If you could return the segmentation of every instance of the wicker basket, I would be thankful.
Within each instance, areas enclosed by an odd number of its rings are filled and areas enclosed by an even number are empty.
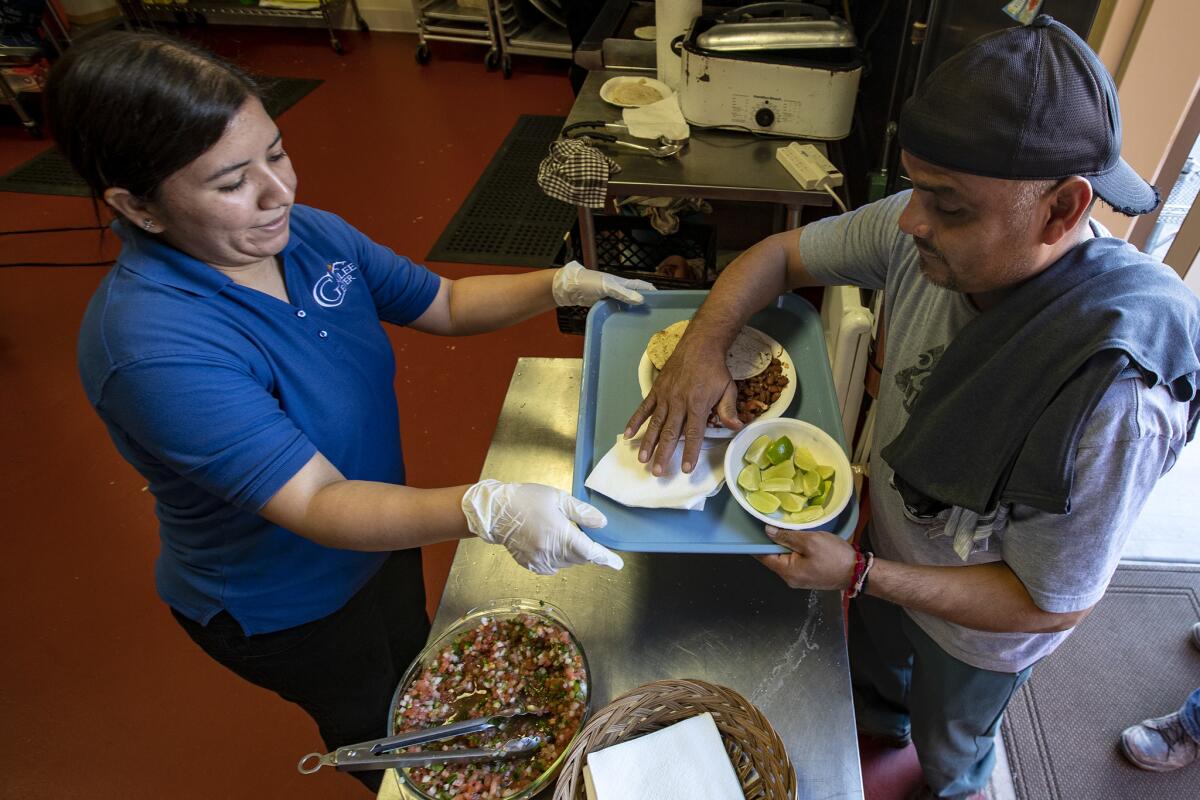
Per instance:
[[[662,728],[704,712],[711,713],[741,784],[747,800],[794,800],[797,786],[795,773],[781,739],[761,712],[740,694],[728,688],[698,680],[682,679],[649,683],[620,696],[595,714],[576,738],[559,775],[552,800],[585,800],[582,770],[588,753]]]

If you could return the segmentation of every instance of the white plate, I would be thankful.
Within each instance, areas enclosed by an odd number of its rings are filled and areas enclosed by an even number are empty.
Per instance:
[[[610,104],[624,108],[637,107],[650,104],[633,104],[616,102],[612,98],[612,93],[620,86],[625,84],[643,82],[649,87],[657,90],[664,99],[671,96],[673,92],[667,85],[653,78],[646,77],[618,76],[610,79],[601,86],[599,93],[601,98]]]
[[[790,357],[782,345],[771,337],[756,329],[749,328],[763,338],[766,344],[770,346],[774,355],[781,360],[782,373],[788,380],[787,386],[782,391],[779,398],[757,417],[754,422],[780,417],[790,405],[795,395],[797,380],[795,368]],[[644,350],[638,365],[638,383],[643,398],[647,396],[651,387],[659,372],[653,365]],[[737,432],[723,427],[706,427],[706,438],[730,438]]]

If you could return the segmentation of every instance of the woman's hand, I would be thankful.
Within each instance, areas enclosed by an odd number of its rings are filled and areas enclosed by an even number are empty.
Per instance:
[[[634,305],[640,305],[645,300],[640,292],[655,291],[655,287],[646,281],[624,278],[599,271],[585,268],[577,262],[573,261],[556,271],[553,282],[552,291],[555,302],[560,306],[591,306],[600,300],[609,297]]]
[[[765,530],[772,540],[789,548],[793,552],[777,555],[761,556],[757,559],[782,578],[790,588],[826,589],[841,590],[848,588],[853,577],[856,555],[853,546],[834,534],[822,531],[801,531],[781,530],[768,525]]]
[[[505,546],[519,564],[537,574],[551,575],[561,568],[577,564],[592,563],[620,570],[624,562],[619,556],[593,541],[579,529],[578,523],[595,529],[608,523],[603,514],[590,505],[554,488],[538,484],[508,484],[493,480],[483,480],[468,489],[461,503],[470,531],[484,541]]]

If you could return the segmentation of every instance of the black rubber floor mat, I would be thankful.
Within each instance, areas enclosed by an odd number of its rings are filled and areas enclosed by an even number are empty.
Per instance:
[[[90,189],[56,148],[50,148],[0,177],[0,191],[87,197],[91,195]],[[272,117],[277,117],[320,85],[324,81],[316,79],[257,76],[263,91],[263,106]]]
[[[538,165],[548,152],[549,144],[558,137],[564,117],[524,115],[519,118],[464,202],[446,227],[426,258],[430,261],[533,267],[555,266],[566,235],[577,216],[576,207],[545,195],[536,183]]]
[[[1121,800],[1198,797],[1200,764],[1168,773],[1149,773],[1132,766],[1119,751],[1119,737],[1124,727],[1178,710],[1190,692],[1200,685],[1200,652],[1190,642],[1190,627],[1200,619],[1200,566],[1120,566],[1104,598],[1060,648],[1035,667],[1031,680],[1012,698],[1002,730],[1016,794],[1019,800]]]

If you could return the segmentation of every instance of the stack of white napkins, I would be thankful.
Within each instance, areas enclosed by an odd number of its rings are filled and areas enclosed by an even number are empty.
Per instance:
[[[728,440],[705,439],[696,466],[690,474],[684,474],[681,470],[683,444],[682,439],[677,445],[666,474],[659,477],[653,476],[650,463],[643,464],[637,460],[642,438],[641,433],[630,440],[618,435],[616,443],[594,468],[585,481],[585,486],[629,507],[703,510],[707,498],[720,492],[724,484],[724,453]]]
[[[711,713],[703,713],[650,734],[591,753],[584,768],[585,792],[589,800],[744,800],[745,796],[737,776],[725,750]]]
[[[644,106],[623,109],[622,117],[633,137],[655,139],[660,136],[676,140],[689,139],[690,129],[680,109],[678,95],[673,94],[665,98]]]

